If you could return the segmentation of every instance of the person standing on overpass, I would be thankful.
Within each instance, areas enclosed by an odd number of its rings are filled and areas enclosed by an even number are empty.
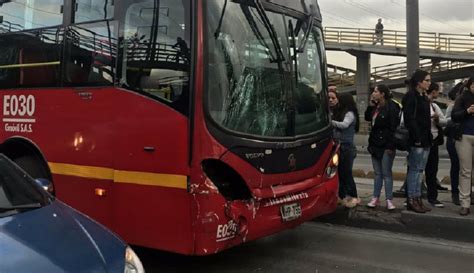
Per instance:
[[[375,27],[375,41],[374,39],[373,45],[377,44],[379,41],[382,46],[384,44],[383,35],[383,31],[384,27],[382,23],[382,19],[380,18],[379,17],[378,22]]]

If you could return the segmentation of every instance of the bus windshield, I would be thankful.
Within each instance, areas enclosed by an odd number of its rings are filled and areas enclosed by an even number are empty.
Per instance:
[[[211,117],[218,125],[235,132],[258,137],[293,137],[313,133],[327,127],[329,122],[323,76],[325,77],[322,33],[319,28],[313,27],[306,15],[298,18],[282,13],[259,9],[258,1],[252,6],[231,1],[212,0],[207,3],[208,47],[208,78],[207,109]]]

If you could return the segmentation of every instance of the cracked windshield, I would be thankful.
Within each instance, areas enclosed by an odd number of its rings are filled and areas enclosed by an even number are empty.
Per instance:
[[[322,35],[318,28],[312,28],[312,22],[304,17],[298,18],[266,10],[259,3],[251,6],[228,1],[216,1],[208,2],[208,48],[209,56],[207,105],[211,116],[219,125],[234,131],[257,136],[272,137],[290,137],[312,133],[326,127],[328,123],[326,96],[323,84],[322,62],[324,58],[321,53],[323,49]]]

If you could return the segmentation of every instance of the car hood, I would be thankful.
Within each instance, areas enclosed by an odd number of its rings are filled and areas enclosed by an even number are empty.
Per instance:
[[[126,245],[112,233],[89,218],[81,214],[59,201],[55,201],[47,206],[0,219],[0,272],[5,273],[39,272],[58,273],[71,273],[120,272],[124,271],[124,258]]]

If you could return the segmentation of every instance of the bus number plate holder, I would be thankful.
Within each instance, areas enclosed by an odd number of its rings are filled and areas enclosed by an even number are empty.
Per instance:
[[[293,204],[289,204],[281,206],[280,209],[281,214],[283,222],[291,221],[301,217],[302,213],[300,204],[298,203],[291,203]]]

